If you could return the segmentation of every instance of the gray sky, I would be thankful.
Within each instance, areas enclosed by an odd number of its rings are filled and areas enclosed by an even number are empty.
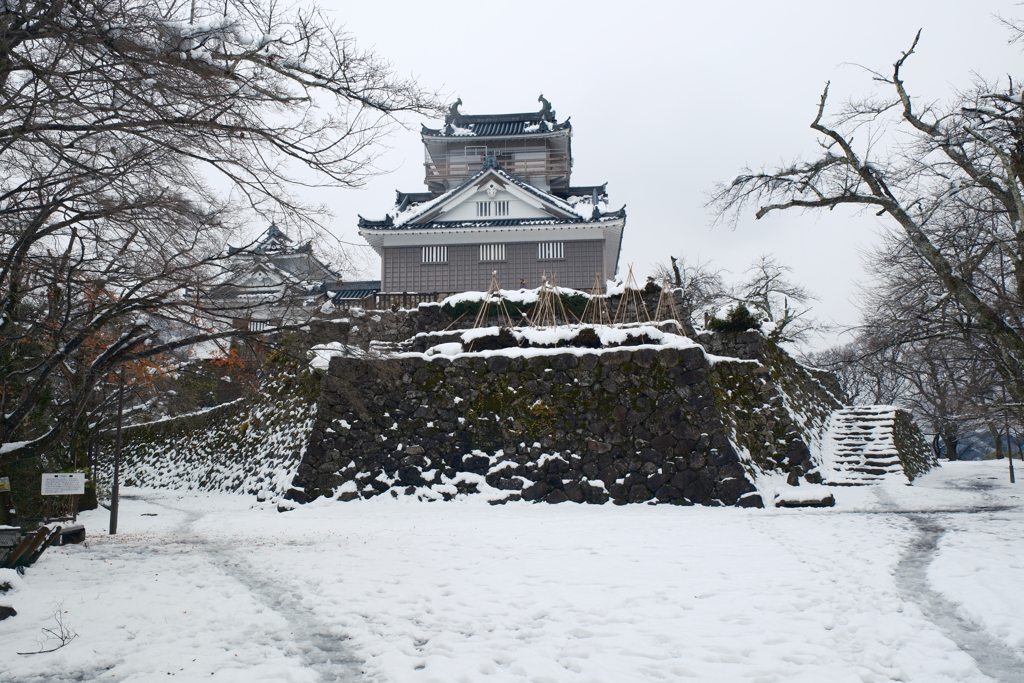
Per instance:
[[[924,31],[918,49],[905,68],[905,79],[912,94],[933,102],[969,85],[974,72],[993,78],[1015,72],[1022,56],[992,15],[1024,16],[1024,8],[1006,0],[861,0],[856,3],[831,1],[611,2],[494,2],[456,3],[323,0],[360,43],[392,61],[398,73],[415,75],[423,86],[462,98],[464,114],[488,114],[538,110],[537,96],[543,91],[561,119],[573,117],[574,185],[608,183],[613,209],[626,203],[628,216],[619,273],[630,262],[639,276],[672,254],[709,262],[738,276],[761,253],[773,253],[794,269],[794,279],[818,293],[817,315],[843,326],[857,323],[856,283],[864,278],[860,253],[889,225],[871,215],[780,213],[756,222],[748,215],[737,228],[711,227],[702,196],[716,180],[730,180],[742,167],[787,161],[815,153],[815,137],[808,128],[824,83],[831,79],[832,102],[870,93],[875,85],[855,63],[886,71],[921,27]],[[394,135],[380,164],[391,171],[357,191],[335,191],[322,197],[334,212],[333,232],[341,239],[357,243],[356,216],[381,217],[393,207],[394,190],[424,191],[419,123]],[[376,258],[367,276],[380,277]]]

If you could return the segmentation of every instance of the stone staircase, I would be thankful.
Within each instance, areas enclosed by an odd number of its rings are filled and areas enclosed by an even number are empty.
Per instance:
[[[835,411],[831,416],[821,444],[823,483],[835,486],[854,486],[874,484],[886,481],[908,483],[894,438],[897,409],[893,406],[848,406]]]

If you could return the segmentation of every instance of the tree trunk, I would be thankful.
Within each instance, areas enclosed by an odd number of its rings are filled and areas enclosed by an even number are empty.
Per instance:
[[[994,450],[996,459],[1003,459],[1002,433],[1000,434],[995,425],[991,422],[986,420],[985,424],[994,441]]]
[[[954,429],[949,428],[945,428],[940,431],[940,436],[942,441],[945,446],[946,456],[947,460],[953,461],[958,459],[957,449],[958,439]]]

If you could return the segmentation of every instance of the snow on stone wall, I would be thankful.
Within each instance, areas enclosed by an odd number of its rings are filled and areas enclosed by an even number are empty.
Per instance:
[[[274,382],[256,401],[241,400],[212,409],[161,421],[132,426],[123,431],[122,482],[127,485],[189,490],[224,491],[255,495],[264,500],[279,500],[288,489],[302,457],[314,422],[315,396],[296,388],[295,383]],[[99,470],[99,480],[109,481],[112,475],[108,461]]]
[[[837,485],[860,485],[888,480],[907,483],[937,464],[920,431],[912,421],[908,413],[893,406],[881,405],[851,406],[835,411],[829,420],[822,446],[823,468],[826,472],[826,483]]]
[[[744,458],[750,477],[759,478],[769,472],[784,474],[792,485],[802,478],[812,483],[821,483],[821,443],[830,415],[842,405],[814,375],[794,360],[779,347],[755,331],[736,334],[702,334],[698,340],[714,353],[734,356],[748,361],[746,366],[716,364],[713,375],[718,406],[727,424],[731,441]]]
[[[687,338],[664,334],[661,343],[622,348],[499,349],[455,354],[410,353],[394,359],[335,358],[331,361],[310,446],[296,478],[293,498],[303,501],[324,495],[346,500],[389,492],[436,499],[481,492],[494,500],[526,500],[633,503],[646,502],[760,505],[753,481],[766,471],[806,474],[816,466],[803,439],[804,429],[793,421],[769,366],[756,360],[715,356]],[[761,336],[742,340],[760,349]],[[833,406],[825,400],[820,412],[829,413]]]

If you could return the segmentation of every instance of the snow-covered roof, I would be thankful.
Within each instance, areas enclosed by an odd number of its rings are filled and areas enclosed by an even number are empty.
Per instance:
[[[601,204],[608,204],[606,185],[574,189],[579,194],[571,194],[564,199],[539,189],[504,168],[490,154],[481,169],[454,188],[436,197],[428,199],[428,193],[398,193],[397,211],[394,216],[387,214],[383,220],[371,220],[359,216],[359,230],[390,230],[407,229],[534,225],[590,222],[625,218],[625,206],[614,212],[602,211]],[[460,203],[476,192],[476,188],[485,182],[490,175],[504,185],[513,187],[520,194],[525,194],[539,200],[543,209],[551,217],[520,219],[491,219],[476,221],[446,221],[440,218],[444,208]]]
[[[553,133],[569,134],[571,127],[569,120],[559,123],[549,103],[542,95],[538,100],[543,103],[542,109],[538,112],[491,115],[466,115],[458,111],[462,99],[453,104],[442,128],[434,129],[423,126],[421,132],[423,138],[536,136]]]
[[[308,292],[318,291],[336,283],[340,277],[337,273],[313,254],[312,245],[308,242],[295,246],[290,238],[275,225],[271,225],[251,246],[237,248],[228,246],[227,258],[217,286],[211,295],[215,297],[262,295],[281,295],[286,287],[295,287]]]

